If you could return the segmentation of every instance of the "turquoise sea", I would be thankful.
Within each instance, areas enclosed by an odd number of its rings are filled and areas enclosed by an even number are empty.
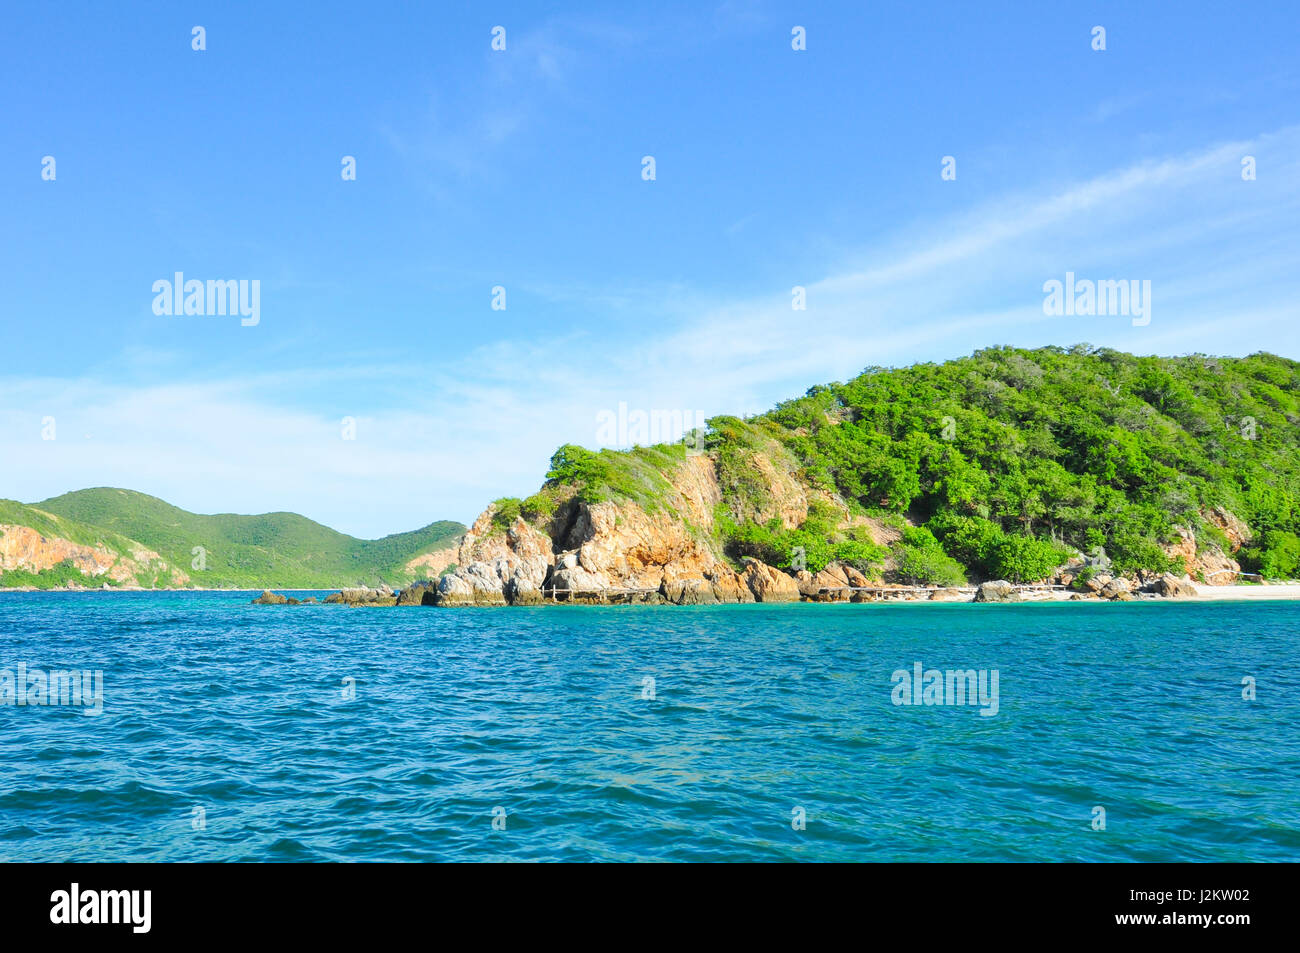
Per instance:
[[[1300,861],[1300,604],[819,605],[435,610],[250,606],[248,593],[91,593],[0,593],[0,671],[101,670],[103,708],[0,705],[0,860],[343,861],[405,860]],[[978,705],[896,705],[893,672],[923,669],[997,671],[997,714],[983,716]],[[1242,699],[1245,677],[1255,678],[1255,700]],[[1093,829],[1097,807],[1105,809],[1105,830]]]

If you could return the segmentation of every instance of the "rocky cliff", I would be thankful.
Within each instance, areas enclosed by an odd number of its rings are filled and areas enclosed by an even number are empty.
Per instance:
[[[598,602],[610,601],[695,603],[756,601],[756,592],[723,557],[712,537],[714,508],[722,498],[711,459],[689,456],[669,475],[670,493],[653,512],[630,500],[586,502],[570,487],[561,487],[552,515],[530,522],[521,515],[503,521],[496,505],[490,506],[474,523],[460,544],[456,570],[442,577],[438,585],[437,604],[528,604],[547,599]],[[770,585],[759,585],[760,592],[770,598],[777,591]]]
[[[840,530],[859,530],[886,552],[902,535],[897,527],[857,514],[833,493],[804,486],[793,473],[789,461],[758,451],[747,453],[742,465],[759,486],[739,499],[723,491],[717,463],[710,455],[690,456],[664,474],[669,489],[653,509],[629,499],[585,501],[574,486],[551,485],[553,510],[544,516],[507,515],[499,504],[490,505],[474,522],[455,553],[454,568],[408,604],[452,606],[527,605],[543,602],[696,604],[807,601],[874,601],[881,598],[973,600],[975,591],[943,586],[917,587],[889,581],[895,558],[887,554],[880,565],[886,579],[869,577],[851,565],[833,560],[817,571],[777,568],[753,558],[728,558],[714,530],[718,518],[748,518],[797,527],[807,520],[812,502],[837,514]],[[1135,593],[1184,596],[1195,592],[1185,580],[1166,573],[1139,574],[1129,578],[1092,574],[1086,586],[1079,572],[1089,561],[1081,553],[1043,583],[1069,584],[1077,578],[1081,598],[1128,599]],[[1200,544],[1190,529],[1165,547],[1171,555],[1184,557],[1189,571],[1202,577],[1239,566],[1215,543]],[[1238,548],[1250,536],[1228,512],[1206,514]],[[753,498],[764,502],[746,514],[734,511]]]
[[[64,585],[72,588],[79,584],[73,576],[79,576],[89,585],[108,583],[123,586],[184,586],[189,584],[189,576],[165,561],[159,554],[131,541],[117,541],[117,549],[105,544],[87,545],[54,535],[44,535],[27,526],[0,523],[0,573],[41,574],[64,567],[72,571]]]

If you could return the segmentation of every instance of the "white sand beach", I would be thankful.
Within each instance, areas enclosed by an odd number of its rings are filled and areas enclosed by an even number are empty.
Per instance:
[[[1195,587],[1198,593],[1196,598],[1200,600],[1264,601],[1269,600],[1291,600],[1300,599],[1300,584],[1293,583],[1262,585],[1207,585],[1196,583]]]

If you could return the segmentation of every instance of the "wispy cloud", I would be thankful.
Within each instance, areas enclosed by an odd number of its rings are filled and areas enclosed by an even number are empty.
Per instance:
[[[542,479],[550,452],[562,442],[596,443],[598,413],[622,402],[645,409],[754,412],[819,382],[848,377],[867,365],[949,358],[986,345],[1090,342],[1150,353],[1279,351],[1299,355],[1300,203],[1295,188],[1300,130],[1290,128],[1246,142],[1213,145],[1194,153],[1146,161],[1088,181],[1030,188],[936,220],[904,223],[886,243],[841,251],[838,264],[806,279],[808,310],[792,312],[789,286],[775,285],[732,300],[719,300],[716,290],[681,287],[602,289],[556,280],[556,292],[619,315],[600,336],[579,330],[491,340],[456,362],[430,367],[419,361],[325,368],[316,365],[186,383],[133,383],[107,373],[74,379],[0,379],[0,456],[9,461],[0,495],[32,500],[88,485],[122,485],[150,492],[197,511],[295,510],[358,536],[400,531],[443,517],[471,519],[492,497],[530,493]],[[1042,283],[1069,270],[1092,277],[1153,281],[1153,322],[1136,328],[1125,318],[1053,318],[1042,314]],[[162,367],[166,356],[140,350],[130,355],[141,376]],[[1242,182],[1239,159],[1247,153],[1258,159],[1259,180]],[[41,441],[41,420],[56,417],[58,439]],[[356,417],[357,440],[343,440],[342,415]]]

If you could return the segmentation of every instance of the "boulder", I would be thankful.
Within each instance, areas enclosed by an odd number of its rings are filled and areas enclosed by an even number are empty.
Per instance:
[[[550,566],[545,560],[535,557],[519,561],[503,587],[503,593],[510,605],[537,605],[546,601],[541,590]]]
[[[960,601],[966,599],[965,594],[959,590],[951,588],[934,589],[929,595],[929,601]]]
[[[1022,597],[1010,582],[1003,580],[983,582],[978,588],[974,598],[974,602],[995,603],[1009,603],[1022,601]]]
[[[505,585],[527,590],[540,590],[546,581],[551,565],[547,558],[540,554],[518,557],[505,569]]]
[[[251,600],[251,604],[270,605],[281,605],[286,604],[290,601],[284,596],[273,592],[269,590],[264,590],[258,598]]]
[[[839,566],[831,564],[814,575],[804,570],[799,571],[795,577],[798,589],[802,596],[810,601],[829,602],[849,601],[852,594],[848,590],[850,582]],[[821,589],[831,590],[826,592]]]
[[[851,566],[841,564],[839,567],[840,571],[846,578],[849,585],[858,588],[870,586],[871,582],[862,573]]]
[[[723,570],[712,574],[708,578],[711,583],[715,600],[721,603],[753,603],[756,599],[742,576],[735,573]]]
[[[1100,597],[1114,601],[1127,601],[1132,599],[1131,588],[1128,580],[1121,578],[1114,578],[1108,577],[1106,581],[1097,592]]]
[[[852,596],[850,581],[842,566],[832,562],[813,576],[811,587],[815,590],[822,588],[831,590],[814,596],[818,601],[833,602],[849,602]]]
[[[382,597],[381,591],[368,588],[364,587],[346,588],[342,589],[339,594],[341,603],[352,605],[374,602]]]
[[[1100,593],[1108,585],[1114,582],[1114,577],[1107,573],[1096,573],[1086,577],[1083,581],[1083,586],[1089,591],[1096,593]]]
[[[504,581],[500,573],[504,570],[505,559],[500,557],[491,563],[475,562],[443,577],[439,582],[436,603],[441,606],[462,605],[505,605]]]
[[[423,580],[409,585],[400,592],[397,597],[396,605],[401,606],[424,605],[426,595],[430,595],[435,592],[437,588],[436,584],[428,580]]]
[[[744,572],[741,577],[757,602],[790,602],[799,601],[801,595],[798,583],[787,574],[752,557],[746,560]]]
[[[544,596],[539,588],[530,584],[525,580],[518,580],[512,579],[506,586],[504,593],[511,606],[542,605],[545,601]]]
[[[456,573],[449,573],[441,578],[438,584],[436,601],[439,606],[474,605],[474,590],[468,581]]]
[[[577,591],[604,590],[611,588],[609,581],[604,574],[593,572],[576,563],[569,567],[567,558],[563,561],[562,568],[558,568],[552,573],[551,586],[558,590]]]
[[[1171,573],[1164,573],[1152,584],[1151,589],[1156,595],[1167,598],[1194,597],[1198,595],[1196,587],[1188,580],[1178,578]]]
[[[709,580],[701,578],[687,578],[672,580],[665,579],[662,583],[660,591],[667,602],[680,605],[716,604],[718,600]]]

